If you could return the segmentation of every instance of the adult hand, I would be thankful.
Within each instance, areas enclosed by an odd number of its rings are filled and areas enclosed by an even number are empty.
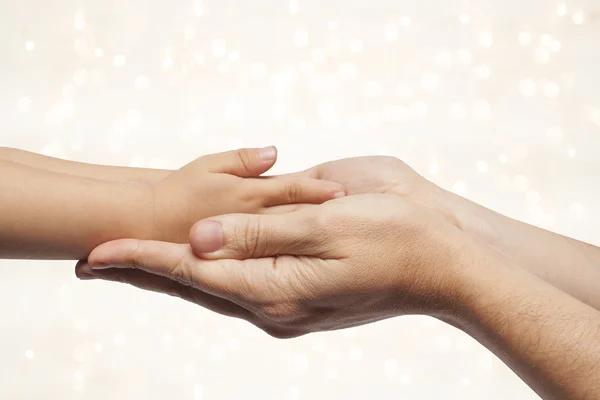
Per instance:
[[[86,264],[77,265],[78,276],[121,281],[144,288],[176,295],[223,314],[246,319],[275,337],[293,337],[311,332],[344,328],[408,313],[422,313],[447,317],[456,309],[457,296],[468,272],[464,266],[462,249],[469,243],[458,229],[421,207],[398,196],[386,195],[360,195],[344,198],[285,214],[269,215],[250,215],[236,214],[213,218],[197,223],[190,233],[190,246],[151,241],[123,240],[106,243],[93,250]]]
[[[345,186],[348,195],[372,193],[397,195],[410,200],[429,210],[470,235],[471,237],[488,244],[493,244],[497,239],[498,235],[497,230],[486,209],[441,188],[420,175],[405,163],[397,158],[389,156],[366,156],[333,161],[318,165],[307,170],[289,175],[295,177],[301,177],[325,180],[339,183]],[[269,212],[281,212],[301,208],[297,205],[272,208]]]

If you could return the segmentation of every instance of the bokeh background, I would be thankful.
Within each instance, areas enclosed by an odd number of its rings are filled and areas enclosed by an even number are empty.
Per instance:
[[[398,156],[437,184],[507,215],[600,245],[600,70],[600,1],[496,0],[183,0],[179,1],[105,0],[0,0],[0,144],[69,159],[106,164],[176,168],[204,154],[245,146],[278,145],[281,159],[273,172],[289,172],[341,157],[378,154]],[[72,263],[2,261],[0,265],[0,398],[5,399],[521,399],[537,398],[504,364],[468,336],[433,319],[419,316],[399,318],[360,328],[315,335],[289,341],[274,340],[248,324],[218,316],[178,300],[109,283],[76,281]]]

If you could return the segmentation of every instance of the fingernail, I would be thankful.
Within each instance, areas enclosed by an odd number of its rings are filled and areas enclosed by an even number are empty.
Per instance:
[[[346,195],[346,193],[342,191],[341,191],[334,193],[334,197],[335,199],[345,197]]]
[[[108,269],[115,268],[117,267],[115,265],[107,264],[91,264],[89,265],[92,270],[104,270]]]
[[[195,250],[201,253],[211,253],[223,248],[223,231],[221,223],[217,221],[206,220],[198,223],[193,227],[190,237],[190,241]]]
[[[258,149],[257,150],[260,160],[265,162],[274,160],[276,158],[277,152],[275,147],[273,146],[270,146]]]

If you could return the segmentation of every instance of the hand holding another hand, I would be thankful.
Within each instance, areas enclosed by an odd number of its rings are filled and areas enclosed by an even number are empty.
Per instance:
[[[223,314],[243,318],[277,337],[293,337],[311,332],[344,328],[408,313],[445,314],[452,309],[464,277],[461,255],[457,250],[468,243],[459,230],[422,208],[398,196],[386,195],[359,195],[336,200],[286,214],[270,215],[253,215],[233,214],[202,221],[195,225],[190,235],[191,246],[152,241],[120,240],[101,245],[91,253],[87,264],[77,265],[78,276],[121,281],[143,288],[173,294]]]

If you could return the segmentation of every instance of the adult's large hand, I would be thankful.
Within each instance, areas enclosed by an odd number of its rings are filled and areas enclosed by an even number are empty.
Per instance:
[[[121,240],[101,245],[90,254],[87,264],[78,265],[78,274],[126,282],[144,288],[176,295],[223,314],[244,318],[276,337],[291,337],[317,331],[345,328],[407,313],[448,314],[455,310],[456,295],[467,273],[461,251],[469,243],[458,229],[419,206],[398,196],[386,195],[356,195],[289,213],[276,215],[229,215],[202,221],[195,225],[190,236],[191,246],[149,241]]]
[[[509,218],[443,189],[421,176],[400,160],[392,157],[378,156],[371,156],[334,161],[319,165],[295,175],[333,181],[345,185],[349,194],[370,193],[385,193],[397,195],[410,200],[424,207],[461,230],[471,238],[501,253],[516,264],[572,296],[600,310],[600,270],[597,266],[600,262],[600,249],[595,247]]]
[[[348,195],[373,193],[397,195],[410,200],[431,211],[479,241],[489,244],[496,244],[498,237],[498,230],[490,216],[491,212],[463,198],[445,190],[420,175],[404,162],[397,158],[389,156],[366,156],[337,160],[324,163],[291,175],[295,177],[304,177],[335,182],[345,185]],[[277,212],[298,209],[298,204],[273,208],[269,212]]]

